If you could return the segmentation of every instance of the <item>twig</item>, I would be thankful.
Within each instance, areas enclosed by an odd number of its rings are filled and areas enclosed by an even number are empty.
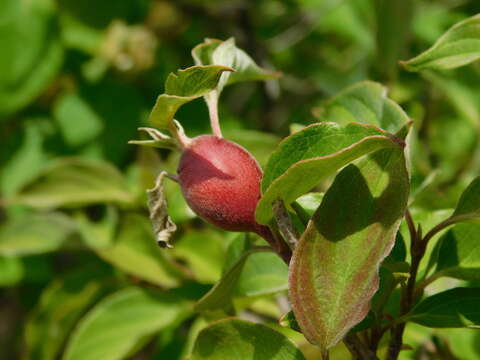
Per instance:
[[[272,248],[284,261],[288,265],[292,256],[292,251],[285,241],[283,239],[279,233],[274,230],[276,229],[271,229],[266,226],[260,226],[256,232],[266,240],[270,244]]]
[[[355,360],[378,360],[377,356],[365,345],[355,333],[348,334],[344,339],[344,342],[346,346],[351,353]]]
[[[413,306],[416,280],[420,264],[425,252],[428,241],[433,235],[430,235],[430,231],[422,240],[420,226],[418,230],[415,230],[415,225],[411,216],[411,214],[407,209],[405,216],[411,239],[411,249],[410,249],[412,261],[410,269],[410,275],[408,279],[406,287],[403,290],[400,306],[400,316],[407,314]],[[391,337],[387,356],[387,360],[395,360],[397,359],[401,349],[403,341],[403,334],[405,330],[406,323],[404,321],[391,329]]]

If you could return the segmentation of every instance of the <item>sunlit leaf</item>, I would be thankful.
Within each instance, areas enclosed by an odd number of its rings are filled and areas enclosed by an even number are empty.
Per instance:
[[[192,231],[188,231],[175,242],[174,248],[170,250],[175,257],[181,259],[187,263],[191,269],[196,280],[202,283],[214,283],[220,279],[222,270],[222,266],[225,255],[225,244],[226,238],[214,231],[209,229],[204,231],[198,230]]]
[[[173,119],[178,109],[184,104],[204,95],[214,89],[215,89],[223,72],[233,70],[225,66],[215,65],[209,65],[207,66],[196,66],[177,71],[177,73],[171,73],[168,77],[165,84],[165,93],[159,96],[150,114],[149,122],[158,128],[163,129],[171,129],[173,125]]]
[[[433,275],[435,279],[442,276],[447,276],[467,280],[480,280],[480,243],[479,239],[480,233],[480,224],[472,223],[467,223],[456,225],[440,238],[437,260],[437,266]]]
[[[94,249],[100,257],[122,270],[134,276],[165,287],[172,287],[179,284],[182,277],[180,272],[165,256],[162,249],[158,246],[153,237],[151,226],[146,218],[139,215],[130,214],[125,216],[119,221],[120,227],[117,231],[116,235],[111,241],[111,245],[104,247],[95,247]]]
[[[196,340],[190,360],[297,360],[306,360],[299,349],[284,335],[276,331],[265,325],[253,323],[241,320],[231,319],[216,322],[201,331]]]
[[[397,132],[411,120],[398,105],[387,97],[387,89],[382,85],[378,83],[370,81],[364,81],[355,84],[347,88],[339,93],[326,103],[319,111],[318,117],[319,121],[334,122],[344,125],[354,122],[373,125],[393,133]]]
[[[372,126],[354,123],[343,126],[333,123],[318,123],[310,126],[288,137],[282,141],[267,163],[261,185],[263,194],[257,206],[256,213],[256,220],[262,224],[267,224],[273,216],[271,207],[273,202],[280,197],[287,205],[308,191],[339,169],[354,160],[371,152],[384,148],[401,146],[402,141],[383,131]]]
[[[251,248],[242,253],[242,254],[228,269],[223,275],[221,279],[215,285],[212,289],[199,300],[195,306],[196,311],[203,312],[228,308],[231,304],[239,280],[247,260],[252,254],[263,251],[269,251],[264,248]]]
[[[74,146],[80,145],[90,141],[100,134],[103,129],[102,119],[91,108],[88,103],[77,94],[65,94],[57,99],[54,105],[53,111],[60,128],[60,131],[67,144]]]
[[[105,162],[88,160],[77,158],[64,158],[55,161],[45,168],[42,173],[29,183],[14,197],[10,201],[39,208],[73,207],[82,206],[105,202],[109,203],[130,204],[134,201],[134,197],[121,173],[109,163]]]
[[[0,255],[0,287],[6,287],[16,285],[22,278],[25,272],[24,266],[22,262],[19,258],[15,257],[5,256]]]
[[[477,177],[472,181],[462,194],[456,207],[454,212],[451,217],[451,221],[457,222],[461,221],[478,220],[480,219],[480,177]]]
[[[27,322],[24,333],[26,358],[37,358],[45,360],[52,360],[56,359],[66,339],[77,321],[88,309],[96,301],[109,290],[111,286],[102,282],[105,278],[106,273],[99,270],[98,266],[92,268],[90,263],[87,271],[82,269],[78,271],[56,279],[43,291],[38,304]]]
[[[324,196],[322,203],[310,222],[295,249],[290,267],[289,292],[293,310],[303,333],[310,342],[326,349],[335,345],[347,332],[367,315],[370,307],[370,300],[378,288],[379,278],[378,271],[380,263],[392,249],[397,231],[407,204],[409,188],[409,181],[402,148],[380,150],[363,160],[357,165],[349,165],[338,174],[334,182]]]
[[[194,48],[192,52],[195,62],[199,65],[221,65],[226,66],[235,70],[234,72],[223,74],[218,86],[219,93],[221,92],[224,86],[238,82],[266,80],[276,78],[281,74],[266,70],[258,66],[250,56],[243,50],[237,47],[234,38],[223,41],[208,39],[203,43]]]
[[[11,256],[20,256],[45,253],[57,250],[66,244],[67,240],[71,238],[75,233],[76,229],[75,224],[68,216],[60,213],[29,213],[22,216],[15,217],[0,226],[0,255]]]
[[[2,4],[2,14],[0,14],[0,46],[2,50],[0,54],[0,118],[7,118],[1,115],[7,115],[27,105],[38,96],[53,79],[60,68],[63,60],[63,50],[59,35],[57,20],[54,12],[55,8],[53,1],[29,1],[25,2],[13,0],[4,0]]]
[[[419,71],[429,69],[451,69],[466,65],[476,60],[480,59],[480,15],[476,15],[458,23],[452,27],[442,36],[437,40],[433,46],[416,57],[403,63],[406,69],[412,71]]]
[[[106,298],[96,305],[79,323],[69,340],[63,359],[68,360],[96,360],[100,359],[109,360],[124,359],[143,337],[149,336],[172,324],[177,324],[189,315],[189,303],[175,295],[152,290],[131,287],[122,290]]]

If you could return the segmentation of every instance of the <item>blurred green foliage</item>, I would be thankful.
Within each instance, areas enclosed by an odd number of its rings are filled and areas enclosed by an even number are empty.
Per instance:
[[[231,37],[263,67],[284,73],[282,78],[262,83],[237,84],[225,90],[220,103],[220,118],[225,137],[243,145],[264,164],[280,139],[290,132],[290,127],[314,123],[325,101],[349,85],[362,80],[380,81],[388,87],[390,96],[403,107],[416,124],[412,137],[412,176],[414,216],[425,228],[437,223],[435,213],[444,219],[470,180],[480,172],[480,62],[453,71],[408,73],[396,64],[425,50],[452,24],[480,12],[480,2],[473,0],[150,0],[0,0],[0,359],[182,359],[190,353],[196,335],[216,314],[194,315],[193,303],[207,293],[246,248],[244,236],[219,231],[199,220],[187,207],[176,184],[166,183],[170,214],[178,227],[172,251],[156,247],[148,220],[145,189],[150,188],[159,170],[175,171],[179,153],[128,145],[126,141],[140,137],[136,128],[148,125],[147,118],[169,72],[194,64],[189,51],[206,37],[224,39]],[[286,267],[274,254],[258,252],[248,257],[238,280],[231,311],[272,324],[285,312]],[[480,359],[480,333],[467,329],[429,329],[414,325],[408,327],[405,342],[414,350],[402,352],[401,359]],[[176,115],[190,136],[210,132],[206,106],[200,98],[182,107]],[[282,330],[300,346],[308,360],[319,356],[300,334]],[[331,359],[348,359],[345,348],[341,344],[332,351]],[[443,279],[428,290],[434,292],[449,286],[452,279]],[[95,345],[96,333],[109,333],[107,340]]]

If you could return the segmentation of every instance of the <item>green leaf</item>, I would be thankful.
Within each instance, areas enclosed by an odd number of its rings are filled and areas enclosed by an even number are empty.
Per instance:
[[[0,255],[0,287],[6,287],[15,285],[22,280],[25,272],[24,266],[22,262],[19,258],[15,257],[5,256]]]
[[[150,223],[145,217],[134,214],[126,214],[120,221],[120,227],[117,231],[116,235],[111,241],[111,245],[103,247],[94,247],[94,251],[104,260],[111,263],[116,267],[134,276],[164,287],[173,287],[178,285],[182,277],[180,272],[165,256],[162,249],[158,246],[153,237]],[[105,244],[109,241],[101,241]],[[92,240],[89,241],[91,245]]]
[[[28,184],[16,195],[8,201],[40,208],[74,207],[90,205],[104,202],[127,205],[134,203],[134,197],[121,173],[109,163],[100,161],[95,161],[77,158],[63,158],[56,161],[44,168],[43,172]]]
[[[273,215],[271,206],[274,201],[280,198],[288,205],[300,196],[308,192],[315,186],[339,169],[356,159],[367,154],[383,148],[401,147],[403,142],[389,134],[373,126],[354,123],[343,126],[333,123],[318,123],[310,126],[288,137],[282,141],[267,163],[262,181],[262,197],[257,205],[256,214],[256,220],[261,224],[267,224],[272,219]]]
[[[371,301],[371,313],[380,319],[382,318],[383,309],[388,302],[391,295],[399,283],[406,280],[409,275],[409,264],[405,262],[392,263],[390,262],[384,262],[379,271],[379,287]]]
[[[403,62],[406,69],[410,71],[419,71],[429,69],[441,70],[444,69],[451,69],[466,65],[480,59],[480,14],[479,14],[462,21],[456,24],[437,40],[433,46],[413,59]]]
[[[428,71],[421,74],[426,79],[431,82],[434,88],[444,93],[445,97],[452,105],[460,115],[469,121],[475,127],[480,121],[480,98],[475,85],[470,86],[460,77],[458,72],[448,73],[443,73]],[[454,119],[455,125],[457,125],[460,119]],[[446,147],[450,150],[450,146]]]
[[[224,128],[223,131],[224,137],[242,146],[250,152],[259,163],[261,165],[266,164],[270,155],[280,141],[279,137],[271,133],[262,132],[258,131],[241,129],[234,129]]]
[[[212,53],[212,64],[228,66],[236,71],[232,73],[225,74],[220,81],[219,86],[220,92],[224,86],[238,82],[266,80],[276,78],[281,75],[278,73],[273,73],[259,67],[247,53],[236,46],[234,38],[230,38],[219,45]]]
[[[2,4],[2,12],[0,16],[0,46],[2,50],[0,54],[0,119],[18,110],[32,102],[45,88],[53,79],[61,67],[63,60],[63,50],[59,35],[59,30],[55,15],[55,6],[52,0],[22,2],[14,0],[4,0]]]
[[[193,48],[191,53],[196,65],[212,65],[212,53],[223,41],[215,39],[206,38],[203,43],[199,44]]]
[[[355,84],[347,88],[339,93],[326,103],[319,111],[318,120],[326,122],[335,122],[344,125],[354,122],[373,125],[392,133],[396,133],[411,120],[405,113],[396,103],[387,97],[387,89],[382,85],[378,83],[370,81],[364,81]]]
[[[206,66],[194,66],[183,70],[179,70],[176,74],[172,73],[168,76],[165,85],[165,93],[159,96],[150,114],[149,121],[158,128],[163,129],[170,129],[174,126],[173,119],[178,109],[184,104],[208,93],[216,88],[221,76],[223,72],[233,70],[225,66],[215,65],[210,65]]]
[[[192,271],[193,275],[198,282],[203,283],[214,283],[219,280],[221,276],[223,260],[225,256],[225,238],[210,228],[205,230],[187,231],[175,244],[174,248],[170,250],[175,257],[181,259],[187,263]]]
[[[288,267],[277,254],[269,252],[259,252],[251,255],[246,262],[236,287],[235,296],[241,297],[246,296],[257,296],[276,293],[287,290],[288,286]]]
[[[234,293],[234,297],[250,297],[276,293],[287,289],[288,268],[284,262],[279,258],[277,254],[270,252],[257,252],[249,256],[246,260],[238,279]],[[233,265],[239,261],[245,252],[252,249],[252,243],[247,236],[242,235],[238,237],[230,244],[228,248],[224,266],[224,273],[230,269]]]
[[[201,331],[198,336],[194,346],[190,360],[297,360],[305,360],[305,358],[299,349],[284,335],[276,331],[265,325],[234,319],[228,319],[216,322]]]
[[[447,341],[453,355],[457,357],[457,358],[472,359],[478,358],[480,355],[480,349],[478,345],[480,342],[480,331],[477,329],[453,328],[446,328],[442,329],[436,329],[434,332]]]
[[[199,312],[211,311],[228,308],[231,304],[239,280],[247,260],[252,254],[263,251],[270,251],[265,248],[250,248],[244,252],[228,270],[224,274],[211,290],[200,299],[195,306],[195,310]]]
[[[21,256],[45,253],[57,250],[63,246],[74,234],[76,230],[75,223],[68,217],[60,213],[49,213],[41,214],[29,213],[22,216],[15,217],[3,224],[0,228],[0,255],[9,256]]]
[[[480,288],[454,288],[431,296],[423,300],[413,308],[413,310],[400,320],[411,321],[427,327],[439,328],[466,327],[478,327],[480,324],[480,312],[478,304],[480,303]]]
[[[299,326],[294,314],[293,311],[289,311],[289,312],[283,315],[279,320],[279,324],[283,327],[289,328],[298,332],[301,332],[300,326]]]
[[[0,173],[0,191],[5,199],[13,195],[27,183],[38,174],[48,161],[49,156],[44,148],[44,144],[47,134],[50,130],[46,119],[36,118],[31,119],[23,119],[21,127],[17,128],[17,136],[8,136],[2,139],[2,156],[0,156],[0,166],[2,170]]]
[[[470,223],[458,224],[440,238],[437,262],[437,266],[434,274],[432,275],[435,279],[444,276],[452,277],[465,280],[480,280],[480,243],[479,239],[480,231],[480,224]]]
[[[387,79],[394,80],[396,76],[398,67],[397,63],[403,54],[407,40],[409,40],[412,16],[414,12],[414,0],[374,0],[373,4],[376,21],[375,27],[376,33],[376,43],[377,47],[375,68]]]
[[[72,146],[78,146],[91,141],[101,133],[103,129],[103,125],[102,120],[99,115],[95,113],[88,103],[77,94],[74,93],[61,95],[54,104],[53,110],[55,118],[60,127],[60,131],[66,143]]]
[[[378,288],[379,278],[378,271],[380,263],[390,252],[408,201],[409,181],[402,149],[394,148],[379,151],[362,160],[358,165],[349,165],[339,173],[325,195],[322,202],[296,247],[290,264],[289,293],[293,310],[303,333],[310,342],[326,349],[335,345],[350,329],[361,321],[368,313],[371,299]]]
[[[399,231],[396,235],[395,243],[393,248],[387,258],[385,258],[385,262],[401,262],[405,261],[407,255],[407,251],[405,241],[402,235]]]
[[[90,263],[87,271],[81,270],[56,279],[42,292],[39,302],[26,323],[24,337],[26,358],[33,359],[53,360],[57,359],[67,337],[77,321],[86,311],[92,305],[103,295],[107,292],[110,286],[102,281],[106,278],[106,273],[97,268],[92,268]]]
[[[124,359],[144,337],[150,336],[166,327],[180,323],[189,313],[189,303],[174,295],[157,291],[131,287],[122,290],[106,298],[96,305],[79,323],[69,340],[63,359],[68,360],[96,360],[100,359],[107,360]]]
[[[456,207],[454,212],[450,218],[450,221],[459,222],[459,221],[480,220],[480,176],[472,181],[462,194]]]
[[[263,69],[257,65],[251,57],[244,51],[236,46],[234,37],[224,41],[210,39],[206,39],[205,42],[199,45],[192,50],[192,55],[197,65],[209,65],[213,64],[226,66],[233,69],[235,72],[223,74],[218,86],[218,92],[220,93],[224,86],[238,82],[267,80],[277,78],[280,74]]]
[[[310,217],[313,216],[313,215],[321,203],[322,199],[323,199],[324,193],[313,192],[300,196],[296,201],[302,208]]]

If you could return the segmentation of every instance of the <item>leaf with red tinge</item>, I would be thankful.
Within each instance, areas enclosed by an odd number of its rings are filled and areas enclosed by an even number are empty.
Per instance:
[[[396,233],[406,208],[409,190],[409,182],[403,149],[399,148],[380,150],[366,158],[356,165],[350,165],[341,171],[325,195],[321,204],[312,218],[295,249],[290,267],[289,282],[289,292],[294,313],[303,333],[310,342],[326,349],[335,345],[349,330],[363,319],[369,311],[371,298],[377,290],[379,281],[379,265],[392,249]]]

